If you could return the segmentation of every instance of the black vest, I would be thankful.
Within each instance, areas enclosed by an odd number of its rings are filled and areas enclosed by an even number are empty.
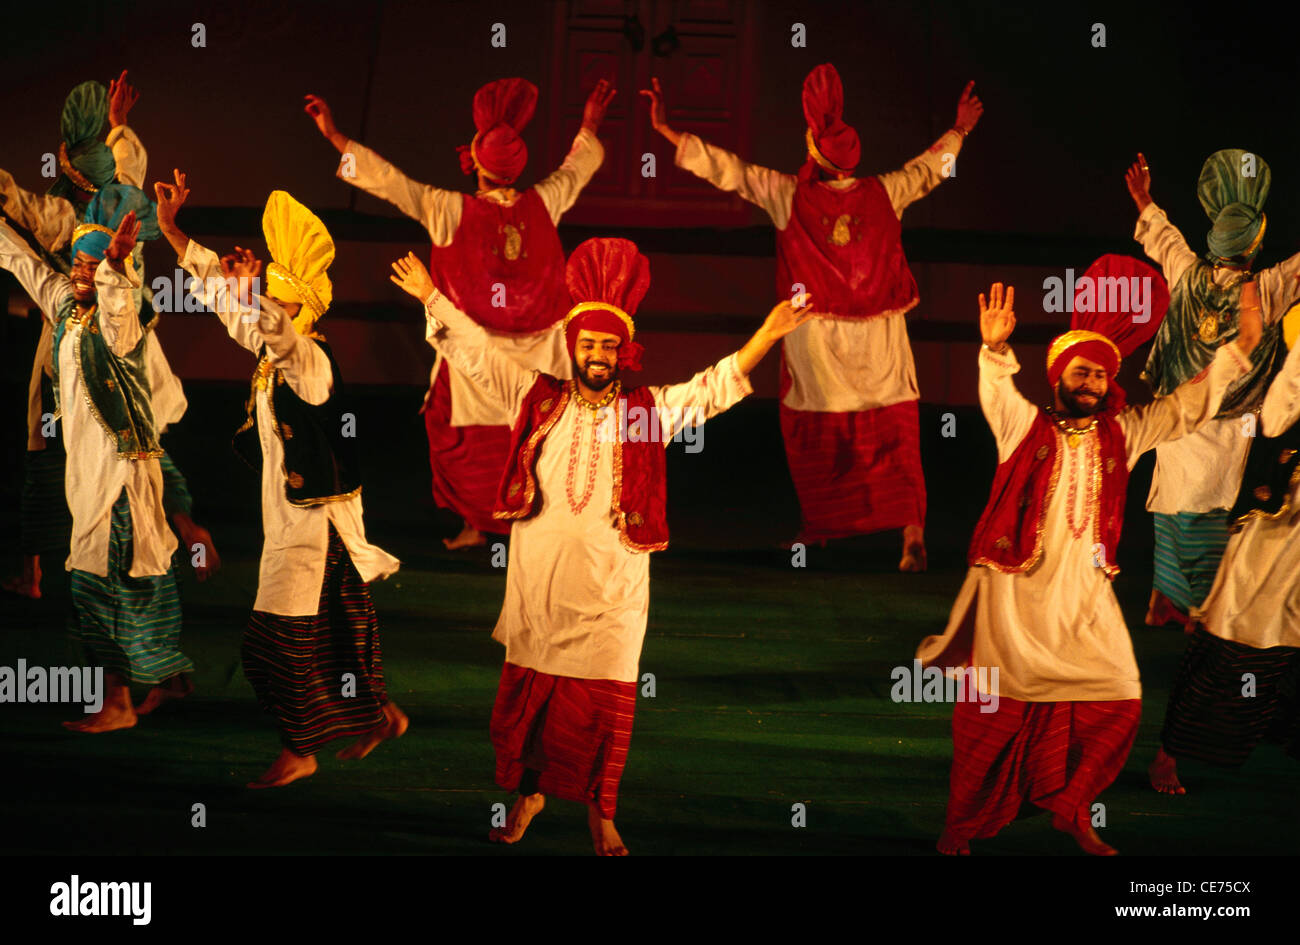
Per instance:
[[[1257,436],[1251,444],[1238,496],[1230,517],[1233,531],[1237,531],[1251,518],[1261,515],[1278,519],[1290,511],[1287,500],[1294,485],[1300,481],[1300,423],[1296,423],[1277,437]]]
[[[247,420],[231,440],[235,451],[254,469],[260,472],[263,459],[259,436],[256,427],[256,399],[258,388],[266,387],[268,393],[274,431],[281,441],[284,452],[285,493],[291,505],[308,507],[349,498],[360,493],[359,455],[355,435],[356,417],[344,390],[338,366],[327,343],[301,338],[298,343],[317,343],[327,357],[333,374],[330,397],[320,405],[309,404],[295,394],[279,369],[272,368],[265,349],[254,374],[247,409]],[[344,435],[345,425],[350,435]]]

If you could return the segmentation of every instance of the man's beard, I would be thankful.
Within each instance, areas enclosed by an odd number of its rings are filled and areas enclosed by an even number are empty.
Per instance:
[[[573,363],[573,374],[580,379],[586,387],[596,392],[604,391],[614,382],[618,374],[618,367],[616,362],[612,363],[595,359],[588,361],[585,368],[579,366],[575,359]],[[607,373],[597,378],[593,378],[589,372],[593,364],[605,366],[609,369]]]
[[[1067,414],[1074,418],[1082,418],[1091,416],[1101,412],[1106,408],[1109,400],[1109,392],[1090,402],[1080,402],[1078,395],[1079,391],[1070,391],[1065,388],[1063,380],[1058,381],[1057,390],[1058,396]]]

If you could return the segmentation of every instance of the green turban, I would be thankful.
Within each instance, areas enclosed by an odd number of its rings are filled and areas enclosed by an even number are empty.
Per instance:
[[[1212,154],[1203,165],[1197,187],[1198,199],[1213,224],[1207,236],[1207,244],[1214,261],[1252,258],[1258,252],[1265,226],[1263,207],[1271,186],[1271,171],[1266,162],[1257,155],[1240,149],[1223,149]]]
[[[100,139],[108,119],[108,92],[103,84],[92,80],[80,84],[71,91],[65,101],[61,117],[61,133],[63,149],[71,166],[97,189],[112,182],[116,174],[116,165],[111,151]],[[91,195],[79,187],[68,175],[65,170],[48,191],[50,195],[63,197],[79,204],[88,200]]]

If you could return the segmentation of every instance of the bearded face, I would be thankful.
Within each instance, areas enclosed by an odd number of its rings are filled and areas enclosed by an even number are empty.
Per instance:
[[[1081,357],[1075,357],[1060,377],[1056,386],[1057,406],[1070,417],[1081,418],[1092,416],[1104,410],[1107,404],[1109,387],[1107,372],[1103,366]]]
[[[585,387],[598,393],[607,389],[618,376],[618,349],[621,339],[617,335],[583,329],[579,332],[575,343],[573,359],[573,373]]]
[[[98,267],[100,260],[82,251],[78,251],[73,260],[71,271],[71,277],[74,298],[79,303],[85,304],[94,302],[96,297],[95,282],[95,273]]]

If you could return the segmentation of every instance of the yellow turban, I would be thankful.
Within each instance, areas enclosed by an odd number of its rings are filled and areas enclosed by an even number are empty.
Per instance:
[[[268,292],[276,298],[284,301],[301,303],[300,311],[294,319],[294,327],[300,334],[313,335],[313,324],[324,315],[332,300],[332,286],[327,271],[334,259],[335,251],[333,240],[321,220],[307,208],[286,192],[277,190],[271,193],[266,205],[263,218],[264,235],[273,261],[267,267]]]

